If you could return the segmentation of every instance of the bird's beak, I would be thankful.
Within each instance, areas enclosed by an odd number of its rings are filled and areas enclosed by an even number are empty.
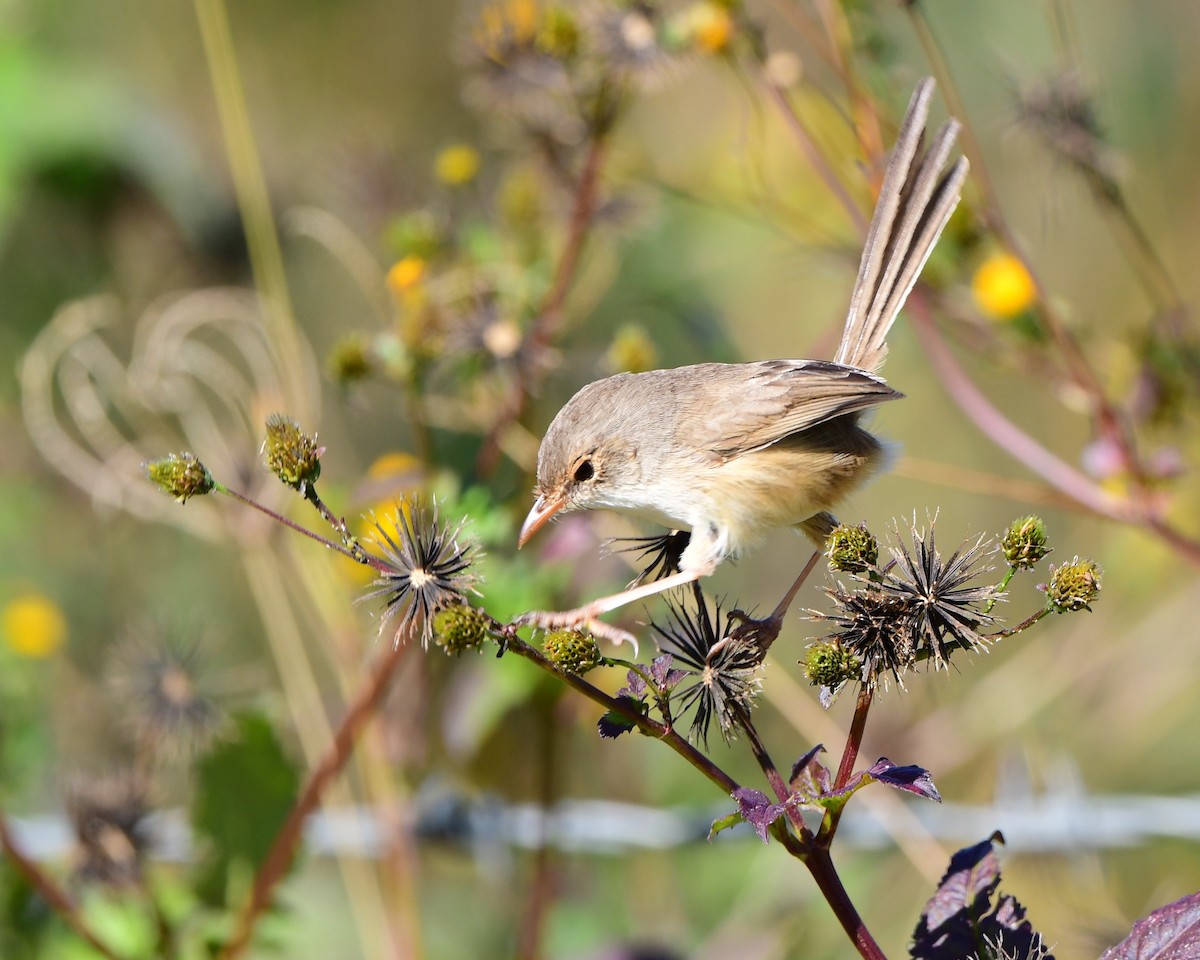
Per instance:
[[[565,506],[564,498],[549,499],[544,495],[539,495],[524,521],[518,537],[518,548],[523,547],[527,541],[559,511]]]

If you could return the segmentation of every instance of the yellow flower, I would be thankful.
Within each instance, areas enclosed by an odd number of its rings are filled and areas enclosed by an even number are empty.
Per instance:
[[[471,182],[478,173],[481,161],[478,151],[469,145],[459,144],[447,147],[440,151],[435,159],[434,169],[437,180],[449,186],[458,186]]]
[[[35,659],[47,658],[60,648],[65,638],[67,627],[65,617],[58,605],[48,598],[39,594],[28,594],[10,601],[0,614],[0,624],[7,647],[20,656]]]
[[[397,262],[390,268],[387,274],[387,283],[389,287],[397,296],[401,296],[417,287],[425,275],[427,263],[424,258],[413,255],[407,255]]]
[[[728,9],[711,2],[705,2],[694,7],[691,14],[695,45],[703,53],[719,53],[727,47],[733,33],[734,25]]]
[[[1011,254],[999,253],[991,256],[978,268],[972,280],[972,292],[979,307],[987,316],[999,320],[1008,320],[1027,310],[1036,301],[1037,291],[1032,278],[1020,260]]]

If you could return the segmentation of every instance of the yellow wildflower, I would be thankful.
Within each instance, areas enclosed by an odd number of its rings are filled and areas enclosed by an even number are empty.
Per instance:
[[[1021,261],[1009,253],[999,253],[991,256],[980,265],[972,280],[972,292],[979,307],[988,316],[997,320],[1008,320],[1024,312],[1035,302],[1037,293],[1034,281]]]
[[[407,255],[397,262],[390,268],[387,274],[387,284],[394,294],[401,296],[415,289],[421,282],[426,272],[427,263],[424,258],[414,255]]]
[[[0,614],[0,624],[6,644],[17,655],[33,659],[40,659],[50,656],[60,648],[66,636],[67,626],[64,614],[55,602],[41,594],[27,594],[10,601]]]
[[[715,3],[707,2],[694,7],[691,14],[696,48],[705,53],[720,53],[727,47],[732,36],[734,27],[733,19],[726,8]]]
[[[477,175],[481,161],[478,151],[469,145],[457,144],[445,148],[438,153],[434,165],[435,175],[440,182],[449,186],[459,186],[471,182]]]

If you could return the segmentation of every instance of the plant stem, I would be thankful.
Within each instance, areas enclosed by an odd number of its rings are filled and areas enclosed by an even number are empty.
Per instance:
[[[834,866],[828,850],[824,848],[816,848],[804,861],[819,888],[861,956],[867,960],[886,960],[884,953],[869,932],[849,897]]]
[[[9,826],[7,817],[0,813],[0,846],[14,867],[76,934],[97,952],[109,960],[121,960],[120,956],[99,939],[80,913],[77,906],[70,897],[39,865],[20,850],[16,843]]]
[[[312,772],[278,833],[266,858],[257,875],[249,898],[237,920],[234,932],[220,953],[221,960],[232,960],[242,954],[248,946],[258,920],[271,903],[275,889],[292,864],[307,820],[320,803],[325,790],[341,772],[349,760],[365,727],[376,714],[389,689],[396,670],[415,641],[415,629],[410,625],[409,630],[378,657],[363,685],[348,706],[323,759]]]
[[[853,772],[853,768],[860,750],[868,715],[873,698],[874,687],[864,683],[860,688],[850,729],[833,787],[835,791],[840,790],[846,786]]]
[[[673,729],[656,721],[603,692],[579,676],[560,670],[539,651],[512,633],[507,642],[507,651],[528,660],[562,680],[578,692],[609,710],[617,713],[634,723],[642,732],[663,742],[729,796],[741,785]]]

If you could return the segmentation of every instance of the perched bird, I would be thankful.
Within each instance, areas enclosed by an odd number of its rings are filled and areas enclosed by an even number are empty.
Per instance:
[[[538,454],[536,500],[519,532],[521,546],[553,516],[575,510],[608,509],[691,532],[675,573],[569,612],[526,614],[525,622],[548,628],[596,623],[596,617],[631,601],[707,576],[726,558],[752,547],[774,528],[795,526],[821,545],[836,523],[831,511],[881,465],[884,446],[860,423],[865,410],[902,396],[877,375],[887,353],[885,338],[958,201],[969,164],[962,157],[942,176],[959,129],[951,119],[938,130],[928,151],[922,150],[934,80],[918,83],[900,128],[868,232],[841,342],[833,360],[780,359],[736,364],[709,363],[609,377],[585,386],[560,410],[545,434]]]

